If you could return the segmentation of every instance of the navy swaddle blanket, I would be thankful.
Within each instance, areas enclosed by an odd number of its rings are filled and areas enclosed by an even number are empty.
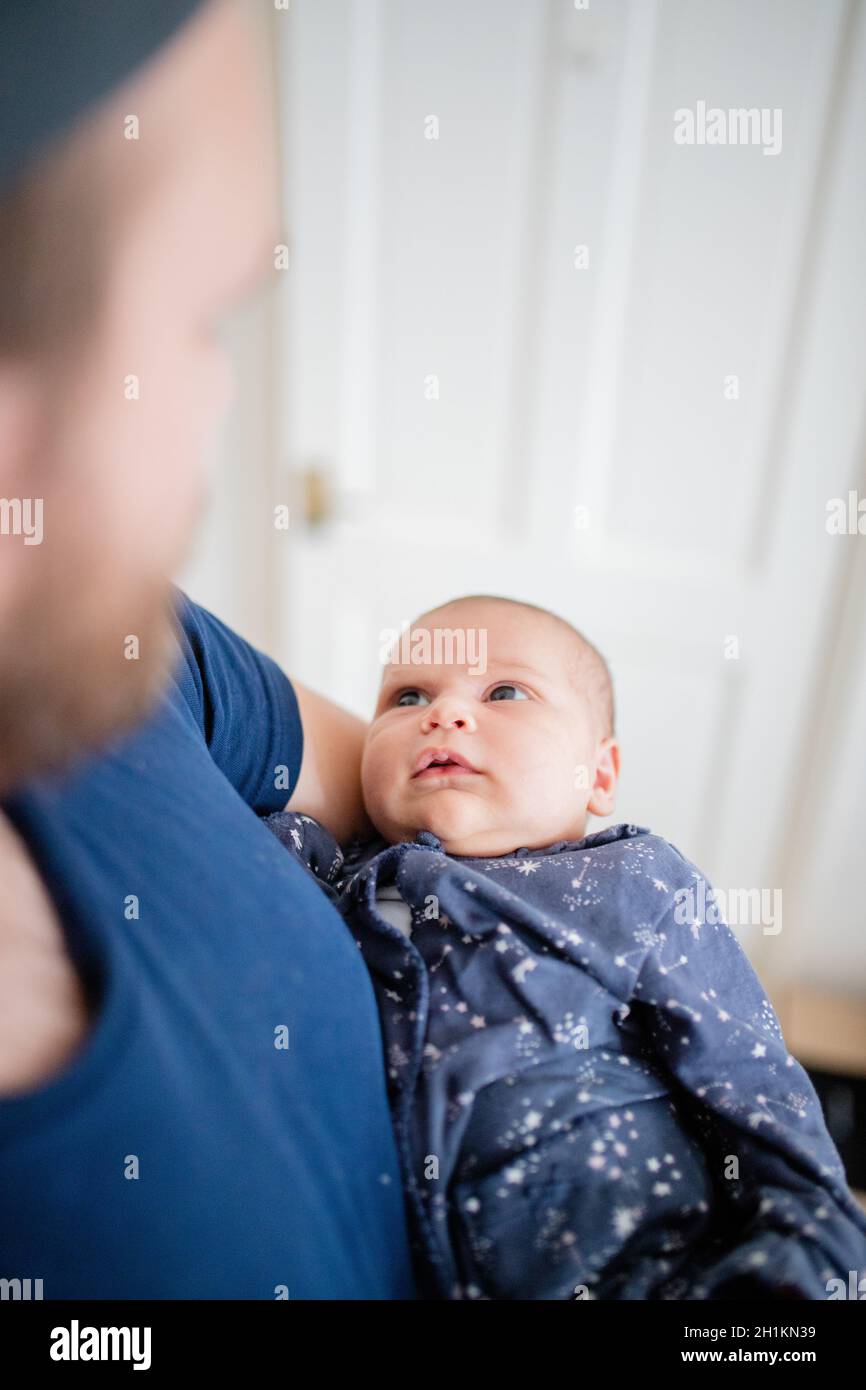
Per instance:
[[[866,1275],[866,1218],[850,1192],[814,1086],[785,1046],[778,1021],[737,938],[716,912],[684,921],[682,889],[711,903],[711,886],[674,846],[640,826],[616,825],[576,841],[496,858],[449,857],[429,831],[396,846],[374,841],[343,854],[330,833],[309,817],[282,812],[264,821],[332,895],[364,954],[380,1008],[391,1109],[402,1163],[420,1288],[428,1297],[515,1299],[828,1299],[832,1288]],[[376,898],[394,885],[412,917],[408,935],[383,917]]]

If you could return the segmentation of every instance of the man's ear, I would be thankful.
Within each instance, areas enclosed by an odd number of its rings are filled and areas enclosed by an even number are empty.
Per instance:
[[[605,738],[600,745],[597,757],[595,780],[591,796],[587,804],[587,812],[600,817],[610,815],[615,807],[616,791],[620,770],[620,751],[618,743],[612,738]]]

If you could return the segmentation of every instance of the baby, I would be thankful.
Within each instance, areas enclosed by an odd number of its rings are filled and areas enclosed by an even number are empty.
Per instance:
[[[788,1054],[778,1022],[737,939],[717,913],[684,912],[684,904],[713,901],[706,879],[673,845],[643,828],[623,823],[587,836],[587,818],[613,812],[619,767],[610,675],[598,651],[566,622],[544,610],[498,598],[470,596],[420,618],[387,664],[362,760],[365,808],[380,837],[343,853],[327,831],[309,818],[281,812],[267,823],[335,897],[371,971],[381,1015],[391,1107],[404,1175],[420,1290],[429,1297],[512,1299],[827,1299],[834,1281],[866,1273],[866,1217],[854,1200],[806,1071]],[[469,660],[454,639],[481,634],[485,660]]]

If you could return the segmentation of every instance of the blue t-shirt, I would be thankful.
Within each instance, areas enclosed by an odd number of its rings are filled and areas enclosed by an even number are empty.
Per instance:
[[[371,984],[354,940],[331,904],[258,819],[284,805],[301,769],[302,733],[295,693],[280,668],[180,594],[181,654],[166,694],[148,722],[60,780],[40,781],[3,805],[30,850],[60,915],[68,947],[96,1012],[87,1038],[62,1071],[33,1090],[0,1099],[0,1278],[42,1279],[44,1298],[246,1298],[414,1298],[398,1164],[386,1096],[380,1028]]]

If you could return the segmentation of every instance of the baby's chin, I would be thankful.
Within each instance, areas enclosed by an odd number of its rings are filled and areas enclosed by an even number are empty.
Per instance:
[[[428,831],[439,839],[446,853],[462,857],[491,857],[505,855],[527,844],[531,839],[526,828],[514,823],[506,826],[496,822],[473,797],[471,804],[459,790],[444,789],[433,797],[425,797],[415,813],[413,824],[404,824],[405,812],[396,819],[372,817],[377,829],[390,844],[413,840],[419,831]]]

